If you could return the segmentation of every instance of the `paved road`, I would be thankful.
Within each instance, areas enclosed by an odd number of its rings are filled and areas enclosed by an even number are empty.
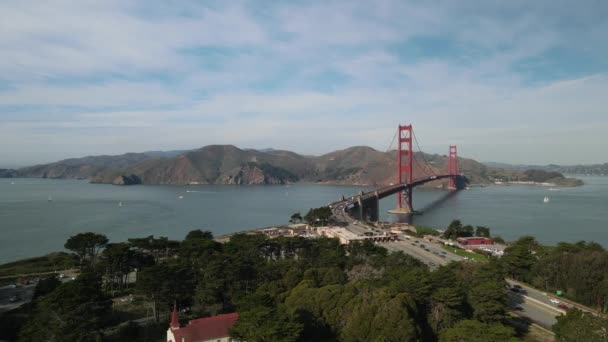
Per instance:
[[[452,253],[447,252],[441,247],[417,238],[409,237],[409,239],[404,239],[400,241],[386,242],[379,245],[391,251],[401,251],[412,256],[433,268],[438,266],[447,264],[452,261],[461,261],[464,259]]]
[[[530,320],[547,329],[550,329],[557,322],[556,317],[564,313],[563,311],[553,306],[549,305],[530,297],[509,291],[508,298],[508,304],[510,308],[516,315],[529,318]],[[515,309],[518,307],[522,309],[519,310]]]
[[[8,286],[0,287],[0,313],[2,313],[13,310],[26,303],[30,301],[33,296],[35,285],[31,284],[33,285],[17,286],[16,287]]]

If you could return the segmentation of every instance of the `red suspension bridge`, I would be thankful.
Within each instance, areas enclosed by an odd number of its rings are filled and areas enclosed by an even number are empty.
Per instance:
[[[344,198],[329,205],[336,217],[347,221],[355,218],[360,220],[379,221],[379,200],[398,193],[397,208],[389,212],[397,214],[410,214],[414,212],[413,205],[413,188],[426,183],[444,179],[448,180],[447,187],[450,190],[462,189],[468,180],[458,172],[458,163],[457,148],[454,144],[449,146],[447,170],[439,171],[428,161],[423,153],[414,153],[413,146],[414,141],[419,151],[422,152],[411,125],[399,126],[396,134],[397,142],[397,162],[398,176],[397,183],[379,188],[366,193],[362,192],[355,196]],[[419,171],[417,177],[414,179],[414,164]]]

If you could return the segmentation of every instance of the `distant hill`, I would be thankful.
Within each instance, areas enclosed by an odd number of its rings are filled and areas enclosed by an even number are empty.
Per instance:
[[[551,172],[558,172],[563,174],[580,175],[591,175],[608,176],[608,163],[600,164],[574,165],[557,165],[553,164],[545,165],[538,165],[512,164],[492,162],[484,162],[485,165],[492,168],[496,168],[514,170],[526,170],[530,169],[541,170]]]
[[[19,169],[13,172],[19,177],[88,179],[96,183],[133,184],[141,183],[146,184],[282,184],[300,182],[309,182],[330,184],[379,185],[395,183],[397,179],[395,151],[381,152],[369,147],[359,146],[333,152],[320,156],[305,156],[289,151],[270,149],[261,150],[241,149],[231,145],[211,145],[196,150],[161,152],[131,153],[115,156],[94,156],[62,160],[58,162]],[[447,168],[447,156],[417,153],[415,158],[422,162],[414,164],[414,179],[432,173],[443,173]],[[459,158],[460,171],[474,183],[489,183],[490,168],[471,159]],[[438,181],[428,186],[444,186],[445,182]],[[422,163],[423,159],[429,163]]]

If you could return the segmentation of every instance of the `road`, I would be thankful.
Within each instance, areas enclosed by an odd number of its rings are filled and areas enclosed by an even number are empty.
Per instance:
[[[18,286],[8,286],[0,287],[0,313],[2,313],[13,310],[26,303],[30,301],[33,296],[35,285],[31,284],[32,285]]]
[[[383,248],[384,247],[390,251],[401,251],[412,256],[417,259],[428,265],[433,269],[441,265],[445,265],[453,261],[461,261],[465,259],[452,253],[447,252],[441,247],[418,238],[410,237],[406,238],[402,236],[400,241],[387,242],[380,244]]]

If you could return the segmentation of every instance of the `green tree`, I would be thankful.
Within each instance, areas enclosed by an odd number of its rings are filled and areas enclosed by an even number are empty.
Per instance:
[[[297,213],[292,214],[290,218],[289,222],[293,224],[300,223],[304,220],[303,219],[300,213],[301,212],[297,212]]]
[[[127,280],[126,278],[133,268],[132,266],[135,262],[135,252],[131,248],[130,243],[114,243],[112,244],[108,244],[102,254],[102,265],[104,266],[106,278],[106,290],[111,292],[115,290],[124,288],[127,284]]]
[[[515,336],[513,329],[497,323],[491,324],[484,323],[472,320],[465,320],[461,321],[451,328],[443,330],[440,335],[439,342],[486,342],[490,341],[495,342],[513,342],[518,340]]]
[[[481,237],[490,237],[490,228],[482,226],[477,226],[475,231],[475,235]]]
[[[172,304],[176,302],[182,306],[189,305],[192,303],[195,288],[194,277],[191,270],[178,266],[171,266],[164,264],[159,264],[146,268],[138,273],[136,284],[136,293],[144,298],[149,304],[158,323],[160,311],[169,311]]]
[[[557,317],[557,322],[553,327],[557,341],[561,341],[568,342],[572,341],[593,342],[608,341],[608,322],[603,318],[594,316],[583,312],[574,308],[572,308],[567,311],[565,315],[561,315]]]
[[[515,242],[505,250],[505,254],[502,259],[503,264],[508,275],[517,280],[522,280],[526,281],[530,279],[530,272],[537,259],[535,255],[539,251],[540,246],[534,238],[529,236],[524,236]]]
[[[309,224],[313,226],[322,226],[327,225],[330,221],[332,214],[330,207],[319,207],[321,208],[310,209],[308,213],[304,216],[304,220]]]
[[[180,244],[178,252],[179,258],[181,262],[199,268],[208,261],[211,256],[212,255],[221,249],[222,245],[214,240],[213,239],[213,235],[209,232],[203,232],[199,230],[189,232],[185,240]]]
[[[100,339],[103,319],[110,311],[111,301],[101,290],[101,280],[97,275],[89,273],[83,273],[73,281],[62,284],[49,294],[41,298],[37,304],[32,316],[20,333],[20,340],[27,341],[95,341]]]
[[[61,283],[55,275],[50,277],[44,278],[39,280],[34,290],[33,301],[34,301],[38,298],[42,297],[54,291]]]
[[[302,330],[302,324],[288,314],[282,305],[277,306],[267,294],[262,293],[248,296],[238,305],[239,311],[239,318],[230,333],[231,337],[241,340],[254,342],[297,341]]]
[[[434,291],[431,297],[431,303],[429,313],[429,322],[433,330],[438,333],[447,328],[453,327],[456,323],[465,317],[467,311],[466,304],[467,306],[465,293],[456,287],[442,287]]]
[[[87,260],[92,267],[95,264],[96,258],[100,250],[106,246],[109,240],[105,235],[89,232],[84,233],[80,233],[74,236],[71,236],[66,242],[64,246],[65,248],[74,252],[79,257],[81,265]]]
[[[474,312],[474,317],[481,322],[489,323],[500,322],[505,318],[506,310],[506,295],[503,284],[500,282],[489,280],[481,283],[473,287],[470,292],[470,302]]]

